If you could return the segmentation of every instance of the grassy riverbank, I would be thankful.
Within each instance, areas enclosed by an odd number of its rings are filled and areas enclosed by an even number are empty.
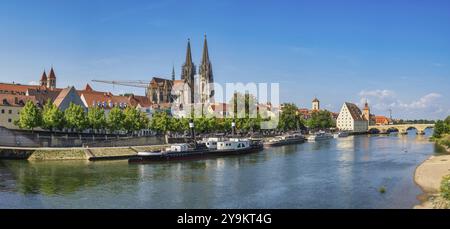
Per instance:
[[[56,150],[37,150],[33,151],[31,155],[28,159],[28,160],[33,161],[54,160],[84,160],[88,159],[83,149],[60,149]]]
[[[434,138],[431,140],[435,141],[439,148],[440,147],[441,147],[446,151],[450,153],[450,134],[447,134],[439,138]]]

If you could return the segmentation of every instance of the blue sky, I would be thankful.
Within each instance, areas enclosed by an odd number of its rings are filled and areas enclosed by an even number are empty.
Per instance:
[[[394,118],[443,118],[450,114],[450,1],[344,1],[245,1],[231,0],[173,1],[55,0],[0,0],[0,81],[26,83],[38,81],[43,70],[54,66],[57,74],[59,87],[73,85],[80,88],[93,79],[116,80],[148,80],[153,76],[170,76],[173,63],[178,77],[185,54],[187,38],[191,38],[194,62],[198,65],[201,57],[203,33],[207,33],[215,80],[220,83],[233,82],[280,82],[280,97],[283,102],[293,102],[302,107],[310,107],[311,100],[316,96],[321,100],[322,107],[338,112],[344,101],[360,103],[367,98],[375,114],[388,115],[391,108]],[[143,90],[124,87],[116,87],[92,83],[93,89],[106,90],[116,93],[131,91],[142,94]]]

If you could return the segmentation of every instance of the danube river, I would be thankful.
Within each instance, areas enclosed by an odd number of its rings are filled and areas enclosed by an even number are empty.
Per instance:
[[[414,170],[423,161],[435,152],[435,146],[427,140],[429,133],[425,136],[416,136],[414,131],[405,136],[391,135],[354,136],[318,142],[272,148],[255,154],[203,160],[137,165],[130,165],[125,161],[90,162],[80,161],[40,162],[12,161],[0,161],[0,208],[410,208],[419,203],[417,196],[422,193],[413,180]],[[381,187],[385,187],[385,193],[380,192]]]

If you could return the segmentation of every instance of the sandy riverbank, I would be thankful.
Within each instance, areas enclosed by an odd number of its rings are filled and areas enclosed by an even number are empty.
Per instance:
[[[420,165],[416,169],[414,176],[415,182],[420,186],[424,193],[423,198],[424,198],[422,204],[414,206],[415,209],[423,209],[442,208],[443,201],[439,196],[440,183],[444,175],[450,174],[450,155],[439,155],[437,156],[432,156],[426,160]]]

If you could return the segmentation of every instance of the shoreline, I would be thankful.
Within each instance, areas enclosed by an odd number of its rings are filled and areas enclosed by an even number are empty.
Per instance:
[[[141,151],[161,149],[168,145],[140,145],[142,146],[110,147],[76,147],[60,148],[26,147],[28,148],[20,147],[0,147],[0,160],[19,160],[38,161],[61,160],[86,160],[90,161],[105,160],[122,160],[137,155],[137,152]]]
[[[443,176],[450,174],[450,153],[447,148],[447,154],[435,155],[430,156],[419,165],[416,168],[414,172],[414,181],[417,186],[424,192],[417,197],[421,203],[414,206],[413,209],[430,209],[441,208],[442,204],[442,200],[439,195],[440,193],[440,184]]]

